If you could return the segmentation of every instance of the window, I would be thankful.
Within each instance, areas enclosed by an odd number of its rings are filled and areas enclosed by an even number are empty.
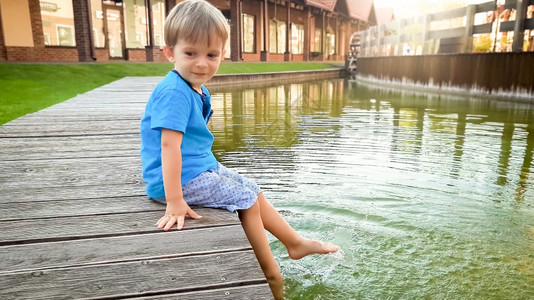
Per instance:
[[[225,54],[224,58],[226,59],[230,59],[231,57],[231,47],[230,43],[231,39],[231,32],[229,32],[228,38],[226,42],[225,49]],[[229,23],[230,25],[230,22]]]
[[[47,47],[48,46],[51,44],[51,40],[50,35],[49,33],[44,33],[44,43]]]
[[[66,25],[62,25],[56,24],[57,40],[59,46],[75,46],[74,31],[74,26]]]
[[[294,54],[302,54],[303,52],[304,38],[304,26],[300,24],[292,24],[291,37],[292,37],[291,48],[292,48],[291,52]]]
[[[147,22],[145,6],[145,0],[123,0],[124,14],[124,23],[126,44],[126,48],[145,48],[146,45],[148,45],[147,40]],[[159,3],[155,1],[150,1],[156,5]],[[153,12],[154,20],[157,13]],[[154,26],[154,34],[156,34],[156,29]]]
[[[276,53],[281,54],[285,52],[286,26],[285,22],[273,19],[270,23],[270,53]]]
[[[322,51],[322,29],[320,28],[316,28],[315,33],[315,37],[314,42],[315,40],[314,47],[314,52],[318,52],[321,53]]]
[[[242,14],[242,46],[243,52],[248,53],[256,53],[255,44],[255,16],[246,14]]]
[[[153,26],[154,42],[155,46],[159,46],[162,47],[164,43],[162,40],[164,28],[165,16],[165,4],[164,0],[151,0],[152,10],[153,22]]]
[[[277,23],[275,20],[271,20],[269,23],[269,49],[270,53],[277,53],[277,32]]]
[[[326,34],[326,54],[331,55],[335,54],[336,52],[336,47],[335,42],[336,44],[336,38],[335,34],[329,27]]]
[[[98,0],[91,0],[91,11],[93,31],[94,47],[101,48],[105,47],[104,23],[104,18],[102,5],[102,1]]]
[[[71,47],[76,45],[75,41],[74,22],[72,0],[48,0],[46,1],[40,1],[40,6],[43,29],[43,33],[45,37],[45,44],[51,46],[64,46]]]

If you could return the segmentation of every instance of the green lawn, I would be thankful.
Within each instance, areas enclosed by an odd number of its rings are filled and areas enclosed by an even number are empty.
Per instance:
[[[164,76],[173,66],[169,63],[91,63],[89,64],[0,64],[0,87],[0,125],[29,113],[37,111],[70,98],[126,76]],[[333,65],[313,62],[263,63],[241,63],[223,62],[220,67],[218,74],[251,73],[309,70],[331,68]]]

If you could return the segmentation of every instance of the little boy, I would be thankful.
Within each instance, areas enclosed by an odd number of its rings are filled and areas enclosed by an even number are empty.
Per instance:
[[[206,125],[212,114],[209,91],[202,85],[215,74],[224,56],[224,47],[229,34],[229,25],[220,11],[206,1],[200,0],[187,0],[174,7],[170,12],[165,23],[165,45],[162,49],[168,60],[174,64],[174,69],[160,82],[151,95],[141,122],[141,158],[143,165],[143,177],[147,184],[146,191],[150,199],[166,204],[165,214],[156,223],[157,228],[167,231],[176,224],[179,231],[183,228],[186,215],[194,219],[202,218],[188,205],[227,209],[232,212],[237,211],[245,232],[269,284],[274,297],[280,300],[283,296],[283,281],[277,264],[271,252],[265,230],[269,231],[285,245],[291,258],[298,259],[310,254],[325,254],[338,251],[338,247],[301,237],[281,216],[265,198],[259,187],[248,179],[218,163],[212,152],[213,136]]]

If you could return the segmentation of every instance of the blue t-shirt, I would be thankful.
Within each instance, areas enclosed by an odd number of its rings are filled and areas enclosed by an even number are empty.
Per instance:
[[[141,121],[141,159],[143,167],[143,179],[147,183],[146,192],[150,198],[159,198],[165,196],[163,181],[161,158],[161,129],[168,129],[183,132],[183,138],[181,147],[182,161],[181,183],[184,185],[199,174],[208,170],[217,168],[217,161],[211,150],[214,138],[212,134],[206,126],[212,113],[209,91],[202,85],[202,95],[193,89],[174,69],[156,86],[147,103],[144,115]]]

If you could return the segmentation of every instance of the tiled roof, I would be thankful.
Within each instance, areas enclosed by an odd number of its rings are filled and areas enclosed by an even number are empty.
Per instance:
[[[378,25],[379,24],[385,24],[390,22],[393,21],[394,17],[394,13],[393,8],[386,7],[384,8],[375,8],[376,16]]]
[[[323,9],[330,11],[334,11],[333,10],[336,4],[337,0],[306,0],[306,4],[309,5]]]
[[[373,9],[374,5],[374,1],[372,0],[345,0],[347,2],[347,6],[349,10],[349,15],[353,18],[365,21],[365,22],[369,22],[370,20],[370,16],[371,12]]]
[[[341,5],[341,3],[338,3],[338,8],[347,8],[349,17],[371,23],[376,23],[376,19],[374,7],[374,0],[305,0],[305,4],[312,6],[323,9],[329,11],[333,11],[336,6],[337,2],[343,2],[347,5]]]

